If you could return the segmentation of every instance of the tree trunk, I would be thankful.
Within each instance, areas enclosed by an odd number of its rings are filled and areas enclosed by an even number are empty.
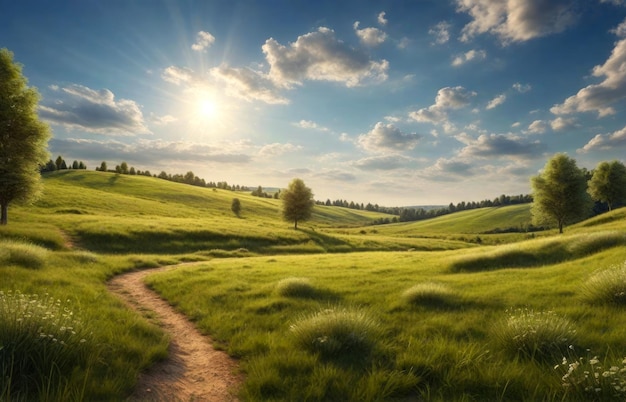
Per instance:
[[[559,222],[559,233],[562,234],[563,232],[563,222]]]
[[[0,206],[0,225],[6,225],[8,221],[8,202],[6,203],[1,203]]]
[[[294,221],[294,229],[296,230],[298,229],[297,224],[298,222],[296,218]]]

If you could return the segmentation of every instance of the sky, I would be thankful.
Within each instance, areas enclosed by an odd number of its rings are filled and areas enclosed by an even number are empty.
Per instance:
[[[589,170],[602,161],[626,159],[626,0],[317,0],[194,0],[0,0],[0,46],[13,52],[30,84],[41,93],[38,115],[50,125],[53,135],[48,145],[52,158],[84,161],[91,170],[105,160],[110,168],[124,161],[140,170],[183,174],[190,171],[205,180],[240,185],[285,188],[293,178],[301,178],[319,201],[340,199],[384,206],[439,205],[531,193],[530,181],[555,153],[565,153]]]

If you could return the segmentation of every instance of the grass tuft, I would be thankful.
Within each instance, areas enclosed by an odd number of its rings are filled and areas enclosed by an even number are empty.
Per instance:
[[[286,278],[279,281],[276,286],[276,291],[279,295],[287,297],[306,298],[312,298],[317,294],[315,287],[313,286],[308,278],[298,277],[289,277],[291,278]]]
[[[63,302],[50,296],[27,295],[17,291],[0,291],[0,376],[3,380],[0,387],[0,400],[28,400],[41,398],[43,400],[60,400],[70,395],[77,396],[83,393],[83,388],[92,367],[96,363],[99,353],[93,342],[89,328],[74,315],[70,308],[69,300]]]
[[[413,286],[402,293],[402,298],[407,304],[414,305],[423,305],[433,307],[440,307],[453,306],[459,303],[459,299],[458,294],[445,285],[440,283],[432,282],[425,282]]]
[[[48,255],[48,250],[42,247],[29,243],[12,240],[0,240],[0,264],[5,265],[17,265],[26,268],[37,269],[42,267],[45,265]]]
[[[297,345],[313,353],[319,353],[321,357],[346,360],[358,360],[371,354],[376,347],[382,331],[380,324],[365,311],[361,309],[339,307],[330,307],[300,319],[289,327]]]
[[[593,304],[609,304],[626,305],[626,261],[621,265],[614,266],[594,273],[584,284],[582,290],[583,297],[589,302]]]
[[[509,311],[507,319],[494,326],[493,333],[496,342],[508,353],[532,359],[545,359],[563,355],[574,342],[576,337],[576,332],[573,325],[567,318],[559,316],[551,311],[539,312],[526,308]]]

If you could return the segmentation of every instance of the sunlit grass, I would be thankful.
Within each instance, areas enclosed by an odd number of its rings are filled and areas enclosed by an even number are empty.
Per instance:
[[[441,283],[431,282],[424,282],[415,285],[402,292],[402,298],[408,305],[421,305],[435,307],[451,307],[460,303],[460,298],[459,294],[447,286]]]
[[[298,277],[291,277],[280,280],[276,285],[276,291],[278,295],[289,297],[293,297],[310,298],[314,297],[316,293],[316,289],[308,278]]]
[[[45,265],[48,254],[48,250],[44,248],[31,243],[9,240],[0,240],[0,265],[16,265],[21,267],[35,269],[43,267]]]
[[[626,304],[626,261],[624,263],[600,270],[591,275],[582,288],[582,294],[585,300],[593,304],[612,304],[622,306]]]

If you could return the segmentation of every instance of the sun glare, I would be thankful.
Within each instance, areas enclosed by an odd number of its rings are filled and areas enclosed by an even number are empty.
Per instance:
[[[214,120],[218,115],[218,108],[215,100],[209,97],[202,97],[197,100],[196,110],[197,116],[202,120]]]

